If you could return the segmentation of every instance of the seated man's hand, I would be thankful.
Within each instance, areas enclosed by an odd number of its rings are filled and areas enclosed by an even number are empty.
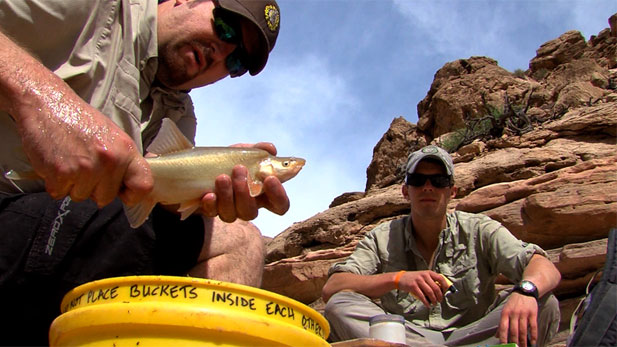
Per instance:
[[[435,305],[443,300],[443,292],[448,289],[448,284],[444,278],[439,274],[433,271],[427,270],[422,271],[407,271],[400,277],[398,287],[400,289],[408,292],[421,301],[428,307]]]
[[[256,197],[251,197],[248,185],[248,171],[244,166],[238,165],[233,170],[231,177],[227,175],[222,175],[218,176],[215,182],[215,191],[205,194],[202,200],[202,210],[205,215],[210,217],[214,217],[218,215],[220,219],[226,222],[233,222],[238,218],[244,220],[252,220],[257,217],[259,208],[264,207],[273,212],[280,215],[284,214],[289,208],[290,203],[282,184],[276,177],[272,176],[267,177],[264,181],[263,193]],[[254,145],[244,144],[233,145],[239,147],[254,147],[266,150],[272,155],[276,155],[276,148],[270,143],[259,143]]]
[[[512,293],[505,305],[501,315],[501,319],[497,334],[502,344],[511,343],[515,343],[523,347],[527,346],[527,336],[529,330],[531,338],[531,344],[535,346],[537,339],[537,321],[538,305],[535,298],[517,293]]]

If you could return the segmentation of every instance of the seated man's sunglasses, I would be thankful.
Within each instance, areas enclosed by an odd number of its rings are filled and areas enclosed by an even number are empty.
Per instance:
[[[247,64],[248,60],[248,55],[243,44],[242,37],[241,25],[236,15],[221,8],[216,8],[213,10],[214,20],[214,25],[215,31],[219,38],[223,41],[237,45],[236,49],[226,57],[226,65],[231,77],[240,77],[248,71]]]
[[[439,188],[443,188],[452,186],[452,181],[450,176],[441,174],[433,175],[426,175],[415,173],[411,174],[408,174],[406,180],[406,184],[416,187],[423,187],[428,179],[433,187]]]

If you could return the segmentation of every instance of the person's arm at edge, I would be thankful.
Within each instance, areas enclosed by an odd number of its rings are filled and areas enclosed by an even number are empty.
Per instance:
[[[125,203],[131,204],[140,200],[142,196],[151,190],[153,182],[149,171],[149,167],[137,149],[133,140],[110,120],[80,98],[66,83],[13,41],[0,30],[0,110],[8,112],[17,124],[27,154],[35,171],[45,179],[47,191],[55,198],[69,195],[75,200],[82,200],[91,197],[101,206],[110,202],[118,193]],[[58,144],[65,147],[64,152],[60,151]],[[53,139],[58,143],[47,143]]]

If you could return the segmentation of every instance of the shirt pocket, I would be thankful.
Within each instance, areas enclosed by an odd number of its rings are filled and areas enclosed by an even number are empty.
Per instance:
[[[477,266],[477,260],[473,257],[465,255],[459,258],[456,263],[448,265],[442,265],[439,270],[441,274],[445,275],[453,284],[457,291],[455,292],[447,292],[444,299],[448,306],[458,310],[464,310],[478,303],[479,287],[479,282]]]
[[[139,106],[140,102],[139,93],[139,69],[125,59],[121,59],[114,74],[114,81],[110,91],[113,103],[115,107],[132,118],[131,123],[135,124],[139,124],[141,117],[141,110]]]

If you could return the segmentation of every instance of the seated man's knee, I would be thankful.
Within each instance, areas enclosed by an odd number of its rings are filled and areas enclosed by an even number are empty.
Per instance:
[[[561,315],[560,314],[559,302],[553,294],[548,294],[539,300],[538,316],[539,344],[546,343],[552,339],[557,334],[559,327]]]
[[[367,296],[351,291],[343,290],[332,295],[326,305],[324,314],[331,326],[331,341],[339,341],[369,336],[369,321],[372,316],[386,313],[383,309],[377,305]]]
[[[192,276],[208,278],[258,287],[261,285],[265,255],[265,246],[259,229],[251,223],[243,221],[236,221],[232,223],[226,223],[217,218],[204,218],[205,228],[204,242],[196,266],[189,272]]]
[[[246,221],[238,220],[234,222],[227,224],[227,229],[232,229],[235,235],[236,241],[242,244],[263,244],[262,237],[260,230],[252,223]],[[219,223],[224,223],[223,221]]]
[[[560,320],[560,314],[559,301],[553,294],[549,294],[542,298],[539,302],[538,314],[541,319],[543,315],[546,319],[555,320]]]
[[[324,311],[326,315],[336,315],[347,312],[349,307],[356,307],[361,306],[365,304],[369,304],[373,305],[371,299],[364,295],[352,291],[346,290],[342,290],[332,295],[326,304]]]
[[[245,244],[253,244],[261,246],[263,248],[264,243],[263,240],[262,235],[260,231],[254,224],[250,222],[246,222],[242,221],[240,224],[242,227],[242,231],[243,240]]]
[[[551,311],[559,311],[559,302],[557,298],[556,298],[554,294],[551,293],[546,295],[539,302],[541,310],[543,308],[547,309]]]
[[[206,232],[206,245],[210,250],[210,256],[223,253],[229,254],[232,253],[249,253],[254,256],[264,257],[265,253],[265,245],[260,230],[253,224],[246,221],[238,220],[232,223],[226,223],[215,217],[212,221],[210,232]]]
[[[326,317],[331,316],[336,316],[338,311],[341,309],[339,303],[339,299],[341,296],[340,294],[343,292],[337,292],[330,297],[326,304],[324,309],[324,313]]]
[[[238,234],[238,246],[253,250],[256,256],[260,256],[265,259],[265,243],[263,239],[262,235],[260,231],[254,224],[249,222],[242,221],[237,223],[240,230]]]

